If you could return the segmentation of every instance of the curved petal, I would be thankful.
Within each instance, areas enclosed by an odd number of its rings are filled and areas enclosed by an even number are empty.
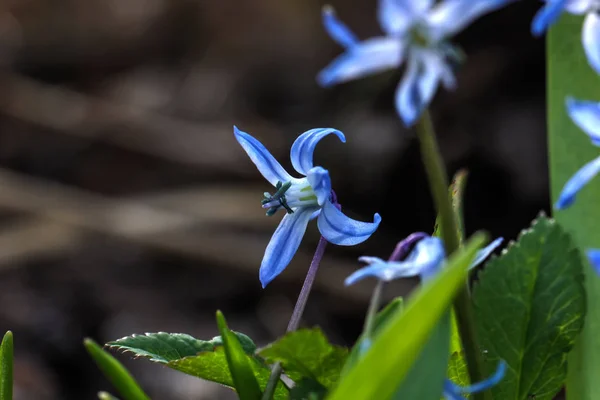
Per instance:
[[[329,86],[386,70],[390,69],[397,68],[402,64],[405,44],[402,40],[396,38],[382,37],[376,37],[364,41],[354,46],[338,57],[333,61],[318,74],[317,79],[318,83],[323,86]]]
[[[358,258],[358,261],[366,264],[385,263],[386,261],[382,259],[377,257],[366,256],[362,256]]]
[[[481,392],[486,390],[496,385],[503,379],[506,372],[507,366],[505,361],[500,361],[494,374],[482,381],[471,385],[466,387],[461,387],[461,392],[465,394],[469,394]]]
[[[327,32],[332,39],[343,47],[348,48],[358,44],[359,41],[352,31],[342,22],[338,19],[333,7],[327,5],[322,8],[322,14],[323,24]]]
[[[586,13],[592,10],[593,4],[595,0],[567,0],[565,6],[565,10],[570,13],[576,15],[581,15]]]
[[[377,262],[360,269],[356,271],[346,278],[344,282],[347,287],[359,281],[369,277],[374,277],[385,282],[404,277],[410,277],[419,275],[420,271],[414,264],[402,262],[386,262],[382,260],[384,262]]]
[[[566,106],[568,114],[575,124],[589,136],[593,144],[600,146],[600,103],[596,102],[577,100],[569,96],[566,100]]]
[[[444,38],[452,36],[465,28],[475,20],[480,17],[504,6],[513,0],[446,0],[436,5],[427,16],[427,21],[431,30],[430,34],[433,41],[438,41]]]
[[[234,133],[235,137],[239,143],[246,152],[264,178],[274,186],[279,182],[297,181],[298,180],[289,175],[276,159],[271,154],[258,140],[234,126]]]
[[[559,18],[565,7],[567,0],[547,0],[546,4],[542,7],[534,17],[531,28],[532,34],[535,36],[540,36],[547,30],[548,26],[552,25]]]
[[[307,207],[305,208],[297,208],[294,213],[285,215],[272,237],[267,247],[260,267],[259,276],[263,288],[284,270],[288,265],[297,251],[307,227],[309,221],[312,214],[316,209],[315,207]]]
[[[412,25],[417,22],[419,18],[424,12],[417,7],[426,7],[426,11],[431,5],[432,1],[428,0],[426,1],[422,0],[417,2],[404,0],[380,0],[378,5],[377,16],[382,29],[387,35],[399,37],[409,30]]]
[[[563,209],[571,205],[574,201],[577,193],[596,175],[600,172],[600,156],[585,165],[570,178],[563,188],[558,200],[555,205],[555,208],[559,209]]]
[[[446,75],[448,71],[443,60],[438,55],[431,51],[420,51],[411,53],[410,61],[404,76],[396,91],[395,99],[395,103],[397,111],[406,126],[408,127],[414,124],[420,116],[423,110],[431,101],[437,89],[440,79]]]
[[[350,246],[361,243],[368,239],[375,231],[381,222],[381,218],[379,214],[374,214],[374,222],[370,223],[353,220],[345,215],[334,205],[330,201],[326,201],[323,206],[321,213],[317,220],[319,230],[325,239],[332,243],[337,245]]]
[[[345,136],[341,131],[331,128],[316,128],[305,132],[296,139],[291,148],[290,156],[293,167],[299,173],[306,176],[313,167],[313,158],[314,150],[319,141],[328,135],[333,133],[339,138],[342,143],[346,142]]]
[[[469,267],[470,270],[476,267],[492,254],[493,251],[501,245],[504,239],[501,236],[492,242],[487,246],[477,252],[475,258]]]
[[[582,42],[589,64],[596,72],[600,74],[600,17],[597,13],[593,12],[587,14],[584,21],[582,32]]]
[[[586,252],[587,257],[592,266],[597,274],[600,275],[600,249],[588,249]]]
[[[328,171],[321,167],[315,167],[310,170],[307,175],[307,178],[311,186],[317,197],[317,201],[319,206],[323,206],[324,203],[330,199],[331,195],[331,182]]]

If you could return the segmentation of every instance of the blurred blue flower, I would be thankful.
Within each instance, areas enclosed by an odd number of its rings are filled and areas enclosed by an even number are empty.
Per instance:
[[[337,19],[333,8],[326,6],[323,10],[323,23],[331,38],[347,50],[320,72],[317,79],[321,85],[328,86],[387,70],[400,67],[406,61],[406,71],[396,91],[395,98],[396,109],[406,126],[412,125],[432,99],[440,83],[450,90],[456,86],[453,65],[462,60],[462,54],[448,42],[448,38],[460,31],[477,18],[498,8],[514,0],[447,0],[440,2],[433,0],[379,0],[378,11],[378,19],[385,36],[374,37],[360,42],[347,26]]]
[[[536,36],[543,34],[549,26],[558,20],[563,11],[576,15],[586,15],[584,21],[582,31],[582,42],[589,64],[600,74],[600,16],[597,14],[600,8],[597,0],[546,0],[546,3],[535,16],[532,23],[532,33]]]
[[[471,394],[481,392],[488,389],[497,384],[503,379],[506,371],[506,364],[504,361],[500,361],[498,365],[497,369],[493,375],[483,381],[464,387],[458,385],[447,379],[444,384],[444,388],[443,395],[446,400],[464,400],[463,394]]]
[[[566,105],[568,114],[575,124],[589,136],[593,145],[600,146],[600,103],[576,100],[572,98],[567,98]],[[597,158],[587,163],[572,176],[567,182],[563,188],[559,197],[555,205],[556,209],[563,209],[571,205],[575,200],[576,194],[595,176],[600,172],[600,157]]]
[[[598,275],[600,275],[600,249],[588,249],[586,252],[587,257],[590,263]]]
[[[435,237],[426,237],[418,242],[412,251],[404,261],[388,261],[375,257],[360,257],[359,260],[369,265],[356,271],[344,280],[346,285],[351,285],[367,277],[374,277],[383,281],[389,281],[400,278],[418,276],[423,280],[427,280],[433,276],[442,268],[446,256],[442,239]],[[502,242],[504,238],[498,238],[477,253],[470,267],[474,268],[486,259]]]
[[[304,178],[293,178],[258,140],[234,126],[234,134],[237,140],[266,180],[276,188],[274,195],[265,191],[261,206],[267,210],[267,215],[271,216],[281,209],[285,210],[286,214],[273,235],[265,251],[259,273],[263,288],[285,269],[297,251],[309,221],[316,217],[319,230],[324,238],[334,244],[348,246],[355,245],[368,239],[377,228],[381,220],[380,214],[375,214],[373,223],[360,222],[352,219],[343,214],[336,204],[332,204],[332,189],[328,171],[321,167],[313,165],[313,153],[318,142],[327,135],[334,134],[344,143],[345,137],[342,132],[329,128],[320,128],[309,130],[298,137],[292,146],[290,155],[292,166]]]

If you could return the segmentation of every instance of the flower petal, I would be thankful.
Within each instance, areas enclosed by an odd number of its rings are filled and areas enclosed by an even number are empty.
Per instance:
[[[584,21],[582,32],[582,42],[589,64],[596,72],[600,74],[600,17],[597,13],[593,12],[587,14]]]
[[[344,48],[348,48],[358,44],[359,41],[352,31],[342,22],[338,19],[333,7],[327,5],[322,8],[322,14],[323,24],[330,37]]]
[[[589,136],[593,144],[600,146],[600,103],[596,102],[577,100],[569,96],[566,100],[566,106],[568,114],[575,124]]]
[[[547,0],[546,4],[542,7],[534,17],[531,28],[532,34],[535,36],[539,36],[543,34],[547,29],[551,25],[559,18],[565,7],[567,0]]]
[[[409,64],[404,76],[396,91],[395,102],[397,111],[407,127],[413,125],[420,116],[423,110],[431,101],[437,89],[440,79],[448,74],[448,67],[439,55],[432,51],[424,51],[420,50],[411,52]]]
[[[436,5],[427,16],[427,20],[431,30],[430,34],[433,41],[438,41],[444,38],[454,35],[462,30],[478,18],[502,7],[514,0],[446,0]]]
[[[317,79],[318,83],[323,86],[329,86],[386,70],[399,67],[402,63],[405,43],[399,39],[384,37],[376,37],[364,41],[354,46],[338,57],[333,61],[318,74]]]
[[[504,239],[501,236],[492,242],[487,246],[477,252],[475,258],[469,267],[470,270],[476,267],[492,254],[492,252],[501,245]]]
[[[432,0],[420,0],[415,1],[407,0],[380,0],[378,7],[378,19],[382,29],[387,35],[399,37],[409,30],[411,26],[419,20],[423,13],[431,7]]]
[[[258,140],[234,126],[234,134],[237,140],[248,155],[264,178],[274,186],[279,182],[297,181],[298,180],[289,175],[276,159],[271,154]]]
[[[299,173],[306,176],[313,167],[313,158],[314,150],[319,141],[328,135],[334,133],[344,144],[346,141],[345,136],[341,131],[331,128],[316,128],[305,132],[296,139],[292,146],[290,156],[293,167]]]
[[[482,381],[471,385],[466,387],[461,387],[461,392],[465,394],[471,394],[481,392],[486,390],[496,385],[503,379],[506,372],[507,366],[505,361],[501,360],[498,364],[497,368],[493,375]]]
[[[381,222],[381,218],[379,214],[374,214],[374,222],[370,223],[353,220],[345,215],[334,205],[330,201],[326,201],[323,206],[317,221],[319,230],[324,237],[330,242],[337,245],[350,246],[361,243],[368,239],[375,231]]]
[[[315,207],[307,207],[305,208],[297,208],[294,213],[285,215],[272,237],[267,247],[260,267],[259,276],[263,288],[284,270],[288,265],[297,251],[307,227],[309,221],[312,214],[316,209]]]
[[[586,252],[587,257],[592,266],[597,274],[600,275],[600,249],[588,249]]]
[[[555,209],[563,209],[569,206],[574,202],[576,194],[596,175],[600,172],[600,156],[585,165],[573,175],[565,185],[555,205]]]
[[[374,277],[382,281],[389,281],[404,277],[418,276],[420,271],[413,264],[401,262],[386,262],[382,260],[382,263],[377,262],[356,271],[345,279],[344,284],[348,286],[369,277]]]
[[[312,188],[316,195],[319,206],[323,206],[324,203],[330,199],[331,195],[331,182],[328,171],[321,167],[315,167],[310,170],[307,175],[307,178]]]

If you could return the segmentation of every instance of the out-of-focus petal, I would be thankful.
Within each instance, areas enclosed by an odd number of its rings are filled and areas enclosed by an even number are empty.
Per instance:
[[[593,4],[595,0],[567,0],[565,6],[565,10],[571,14],[580,15],[584,14],[592,10]]]
[[[333,7],[327,5],[322,8],[322,17],[324,26],[330,37],[344,48],[348,48],[356,45],[359,41],[352,31],[342,22],[338,19]]]
[[[309,170],[313,169],[313,156],[315,148],[319,141],[328,135],[334,133],[344,144],[346,140],[344,135],[341,131],[331,128],[316,128],[305,132],[296,139],[292,146],[290,155],[292,164],[295,170],[299,173],[306,176]]]
[[[588,249],[586,252],[587,257],[592,266],[598,275],[600,275],[600,249]]]
[[[312,188],[316,195],[319,206],[322,206],[331,197],[331,182],[328,171],[321,167],[314,167],[307,173],[307,178]]]
[[[237,140],[262,175],[268,181],[274,186],[279,182],[297,181],[297,179],[290,176],[280,164],[262,144],[256,139],[247,133],[240,130],[234,125],[234,134]]]
[[[590,66],[600,75],[600,16],[595,12],[591,12],[586,15],[583,26],[582,33],[582,43]]]
[[[325,239],[334,244],[338,245],[349,246],[359,244],[366,240],[375,232],[381,221],[380,215],[376,213],[374,216],[374,222],[372,223],[357,221],[345,215],[334,205],[330,201],[326,201],[323,206],[317,221],[319,230]]]
[[[535,16],[532,23],[531,29],[533,36],[539,36],[543,34],[547,29],[551,25],[559,18],[565,7],[567,0],[548,0],[545,5],[541,8]]]
[[[383,31],[390,36],[400,36],[407,32],[414,23],[418,22],[426,10],[430,9],[432,1],[428,0],[410,1],[412,0],[380,0],[378,7],[378,19]]]
[[[412,263],[398,262],[388,262],[381,260],[383,262],[376,262],[358,270],[353,273],[345,279],[345,285],[348,286],[369,277],[373,277],[383,281],[388,281],[405,277],[410,277],[419,275],[420,271],[419,266]]]
[[[338,57],[334,60],[318,74],[317,79],[318,83],[323,86],[328,86],[358,78],[390,69],[397,68],[402,64],[405,46],[404,42],[399,39],[386,37],[376,37],[364,41],[354,46]]]
[[[593,144],[600,146],[600,103],[596,102],[577,100],[569,96],[566,100],[566,105],[567,111],[570,117],[577,125],[581,129],[589,136]]]
[[[515,0],[445,0],[436,5],[427,16],[427,21],[432,30],[432,40],[437,41],[452,36],[465,28],[479,17],[496,10]]]
[[[471,264],[469,268],[470,269],[477,267],[481,263],[490,256],[493,251],[501,245],[504,239],[500,236],[484,248],[478,251],[475,258]]]
[[[447,379],[444,383],[443,395],[446,400],[464,400],[463,394],[471,394],[484,391],[498,384],[503,378],[506,372],[507,365],[504,361],[500,361],[494,374],[483,381],[464,387],[458,385]]]
[[[285,215],[272,237],[265,251],[263,259],[260,267],[259,278],[262,284],[263,288],[284,270],[288,265],[297,251],[307,227],[307,225],[313,212],[316,211],[316,207],[297,208],[294,213]]]
[[[596,175],[600,172],[600,156],[585,165],[570,178],[563,188],[558,200],[555,205],[555,208],[559,209],[563,209],[571,205],[574,201],[577,193]]]

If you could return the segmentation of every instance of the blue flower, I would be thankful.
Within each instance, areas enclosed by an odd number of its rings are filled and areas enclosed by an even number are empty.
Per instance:
[[[374,277],[383,281],[389,281],[400,278],[418,276],[423,280],[427,280],[436,274],[443,266],[446,256],[443,243],[441,239],[436,237],[427,237],[418,242],[412,251],[404,261],[386,261],[376,257],[360,257],[359,261],[366,263],[367,266],[356,271],[344,280],[346,285],[351,285],[367,277]],[[470,268],[474,268],[486,259],[502,242],[504,238],[498,238],[478,252]]]
[[[498,365],[497,369],[493,375],[483,381],[464,387],[458,385],[447,379],[444,384],[443,395],[446,400],[464,400],[463,394],[471,394],[484,391],[499,383],[504,377],[506,370],[506,364],[504,361],[500,361]]]
[[[532,33],[536,36],[543,34],[549,26],[558,20],[563,11],[576,15],[586,15],[583,25],[582,34],[582,42],[589,64],[600,74],[600,16],[597,14],[600,9],[597,0],[546,0],[546,4],[535,16],[532,23]]]
[[[412,125],[432,99],[440,83],[448,89],[454,88],[456,84],[452,65],[463,59],[460,52],[446,40],[463,29],[478,17],[499,8],[512,0],[446,0],[437,4],[434,0],[379,0],[378,19],[385,36],[374,37],[360,42],[347,26],[337,19],[333,9],[329,5],[323,8],[323,23],[331,38],[347,50],[318,74],[317,81],[324,86],[329,86],[386,70],[398,68],[406,61],[406,71],[396,91],[395,98],[396,109],[407,127]]]
[[[600,249],[588,249],[586,252],[587,257],[590,263],[598,275],[600,275]]]
[[[280,210],[285,210],[286,213],[267,246],[260,268],[259,277],[263,288],[285,269],[297,251],[309,221],[317,217],[317,224],[322,236],[330,242],[338,245],[349,246],[358,244],[368,239],[377,228],[381,220],[380,214],[375,214],[373,223],[356,221],[344,215],[336,205],[332,203],[332,189],[328,171],[321,167],[313,165],[313,152],[318,142],[327,135],[334,134],[344,143],[345,137],[342,132],[329,128],[319,128],[310,130],[300,135],[292,145],[290,158],[292,165],[302,178],[292,177],[258,140],[234,126],[234,134],[237,140],[264,177],[276,190],[274,195],[265,191],[261,206],[267,210],[268,217]]]
[[[588,135],[595,146],[600,146],[600,103],[576,100],[572,98],[567,98],[566,105],[568,113],[573,122]],[[576,195],[600,170],[600,156],[586,164],[573,175],[565,185],[555,205],[556,209],[563,209],[571,205],[575,200]]]

